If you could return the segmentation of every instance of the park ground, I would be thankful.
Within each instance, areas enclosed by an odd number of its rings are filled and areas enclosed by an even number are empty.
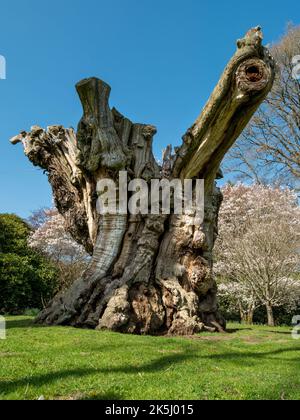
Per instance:
[[[0,400],[9,399],[17,400],[42,398],[52,400],[81,400],[106,399],[110,400],[151,399],[186,399],[191,400],[238,399],[300,399],[300,341],[292,338],[290,328],[280,327],[276,328],[230,324],[228,334],[204,334],[193,337],[180,338],[132,336],[111,333],[60,327],[46,328],[34,325],[31,317],[7,317],[7,340],[0,340]]]

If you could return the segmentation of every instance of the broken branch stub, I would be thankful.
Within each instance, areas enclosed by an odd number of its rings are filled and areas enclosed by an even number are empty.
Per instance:
[[[262,46],[262,38],[261,27],[249,31],[244,39],[238,41],[239,48],[227,66],[212,95],[198,119],[183,137],[184,143],[177,155],[177,159],[174,166],[174,175],[184,178],[192,178],[199,175],[205,178],[214,178],[220,164],[226,153],[240,135],[261,103],[265,98],[273,85],[275,77],[275,63],[268,50]]]

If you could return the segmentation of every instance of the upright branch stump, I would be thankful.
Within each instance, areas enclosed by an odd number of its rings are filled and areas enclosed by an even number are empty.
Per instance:
[[[173,156],[169,147],[165,153],[162,168],[156,162],[152,152],[152,143],[156,130],[154,126],[134,123],[109,106],[110,87],[104,82],[95,78],[83,80],[76,86],[83,108],[83,116],[76,131],[58,126],[48,127],[46,131],[36,125],[28,132],[23,132],[11,140],[13,144],[22,142],[27,156],[33,164],[47,171],[58,211],[64,216],[67,229],[78,243],[82,244],[93,257],[84,275],[76,279],[68,291],[57,296],[37,318],[37,322],[49,325],[67,325],[111,330],[125,333],[190,335],[205,330],[211,331],[224,329],[226,323],[218,312],[216,284],[212,272],[212,252],[217,233],[218,211],[223,197],[215,182],[223,157],[239,136],[272,87],[275,75],[274,61],[266,48],[262,47],[262,35],[260,27],[249,31],[244,38],[238,41],[238,49],[226,68],[218,84],[200,116],[184,136],[182,145]],[[141,178],[149,183],[151,179],[171,178],[190,179],[197,178],[205,180],[205,215],[203,224],[188,220],[192,216],[166,215],[132,215],[120,214],[100,215],[96,209],[97,195],[96,186],[99,180],[108,178],[117,182],[119,171],[127,171],[131,178]]]

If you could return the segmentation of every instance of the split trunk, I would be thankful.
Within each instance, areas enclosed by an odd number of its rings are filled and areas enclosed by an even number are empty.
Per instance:
[[[84,274],[75,280],[69,291],[57,296],[40,314],[36,322],[51,325],[61,325],[105,329],[126,333],[149,334],[167,333],[181,335],[192,334],[205,330],[212,331],[225,329],[225,321],[219,313],[217,303],[217,288],[212,272],[214,242],[217,236],[218,213],[222,198],[215,181],[224,155],[234,143],[272,87],[275,71],[274,61],[261,43],[262,39],[260,28],[254,28],[238,44],[238,49],[226,68],[224,73],[200,116],[183,137],[183,143],[173,155],[169,147],[165,153],[162,167],[157,163],[152,152],[152,141],[157,129],[151,125],[133,123],[116,110],[109,107],[110,87],[101,80],[94,78],[84,80],[76,85],[84,112],[77,131],[54,125],[45,130],[35,126],[30,132],[24,132],[12,139],[12,143],[22,142],[27,156],[33,164],[42,168],[47,172],[58,210],[65,217],[66,227],[76,241],[82,244],[92,256],[89,266]],[[150,184],[152,179],[205,179],[205,219],[200,223],[191,216],[168,215],[124,214],[99,215],[97,211],[97,182],[103,179],[110,179],[117,183],[120,171],[127,171],[130,179],[139,178]]]

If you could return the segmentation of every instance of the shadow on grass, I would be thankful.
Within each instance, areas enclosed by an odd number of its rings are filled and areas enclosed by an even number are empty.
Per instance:
[[[28,328],[40,328],[43,326],[35,324],[34,323],[34,319],[29,319],[19,318],[21,319],[6,320],[6,325],[7,329],[11,329]]]
[[[249,327],[243,327],[234,329],[227,328],[225,332],[229,334],[233,334],[238,332],[247,331],[253,331],[253,329]]]
[[[10,331],[11,330],[14,328],[30,328],[37,327],[37,325],[35,325],[33,319],[28,319],[20,318],[22,319],[17,319],[9,320],[9,318],[6,322],[6,329],[7,327]]]
[[[275,331],[267,330],[264,332],[269,333],[280,335],[287,335],[291,336],[292,332],[292,330],[287,332],[288,331]]]
[[[164,357],[139,367],[135,366],[129,366],[103,369],[91,368],[73,369],[55,372],[27,377],[12,381],[0,381],[0,393],[5,394],[16,390],[21,387],[27,387],[28,385],[36,387],[40,387],[57,381],[63,381],[69,378],[80,378],[95,374],[104,374],[117,373],[134,374],[142,372],[145,373],[150,373],[159,372],[168,369],[173,364],[183,362],[190,359],[197,358],[197,356],[193,354],[178,354]]]
[[[246,367],[255,363],[254,358],[262,361],[271,359],[270,357],[290,352],[297,352],[296,347],[281,349],[261,353],[257,352],[232,352],[201,356],[195,351],[188,352],[166,356],[140,366],[126,366],[106,368],[92,368],[72,369],[27,377],[12,381],[0,381],[0,393],[5,395],[16,390],[21,387],[33,386],[39,388],[43,386],[57,382],[64,381],[70,378],[83,378],[91,375],[100,374],[127,374],[150,373],[166,372],[174,366],[190,360],[198,359],[219,360],[229,361]],[[113,399],[118,399],[120,396],[113,394],[99,395],[83,398],[84,399],[110,399],[109,396]],[[284,361],[294,363],[299,369],[299,358],[291,359],[284,359]]]
[[[300,366],[298,357],[294,358],[288,358],[280,359],[271,357],[274,356],[281,355],[281,354],[293,352],[295,353],[299,350],[294,347],[290,348],[286,348],[274,350],[267,352],[240,352],[242,353],[235,352],[231,352],[220,354],[216,354],[204,357],[207,359],[212,360],[221,360],[228,361],[237,365],[245,366],[251,367],[257,364],[257,360],[264,361],[270,361],[272,358],[275,362],[280,360],[291,364],[295,364],[295,369],[297,366],[298,371]]]

